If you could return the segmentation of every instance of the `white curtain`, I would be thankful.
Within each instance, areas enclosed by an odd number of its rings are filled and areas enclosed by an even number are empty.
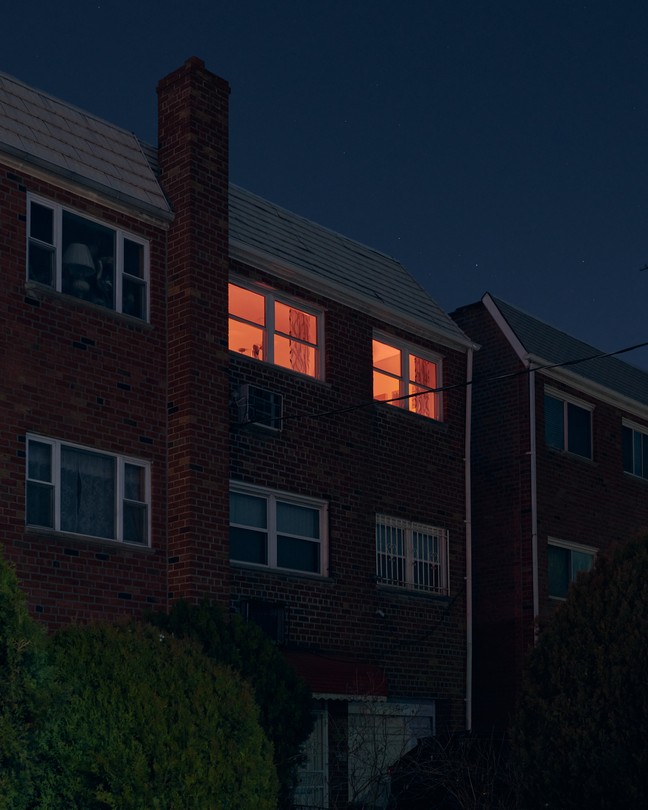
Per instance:
[[[61,451],[61,530],[100,537],[115,538],[115,460],[111,457],[71,448],[63,447]]]

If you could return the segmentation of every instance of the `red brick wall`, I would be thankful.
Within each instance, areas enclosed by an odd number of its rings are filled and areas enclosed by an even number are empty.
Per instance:
[[[529,413],[529,375],[481,302],[458,310],[453,317],[470,337],[482,345],[475,359],[475,383],[473,395],[473,504],[475,659],[474,675],[476,724],[502,726],[513,708],[526,656],[534,641]],[[550,537],[595,547],[602,552],[648,526],[647,481],[625,474],[622,469],[621,438],[622,417],[630,414],[537,372],[535,376],[539,607],[541,616],[546,616],[560,603],[548,598],[547,567],[547,541]],[[546,447],[544,436],[544,384],[593,405],[593,461]],[[493,381],[496,376],[520,372],[519,376]],[[647,421],[632,416],[633,421],[647,426]]]
[[[521,362],[484,307],[479,303],[456,311],[452,316],[467,334],[481,346],[474,359],[472,454],[474,625],[474,706],[476,727],[489,726],[505,717],[512,707],[526,648],[533,642],[532,551],[529,408],[529,380]],[[516,373],[520,375],[496,379],[492,378]]]
[[[153,499],[158,506],[164,503],[165,479],[165,378],[164,231],[0,164],[0,260],[3,282],[0,298],[1,343],[0,348],[0,443],[2,458],[0,477],[0,541],[6,557],[15,563],[20,581],[27,592],[30,609],[52,628],[69,621],[138,613],[165,602],[166,519],[162,508],[153,513],[151,550],[127,548],[115,542],[86,541],[46,531],[25,531],[25,435],[30,432],[119,454],[127,454],[151,462]],[[51,291],[36,293],[26,291],[26,220],[28,191],[59,202],[150,240],[151,276],[150,325]]]
[[[461,387],[445,395],[446,422],[440,423],[372,401],[372,329],[386,326],[331,300],[326,300],[238,264],[236,273],[271,285],[325,311],[325,381],[318,381],[245,357],[231,355],[231,387],[248,382],[283,394],[285,420],[280,435],[266,435],[232,425],[231,478],[325,500],[329,505],[329,577],[316,578],[238,567],[233,569],[232,602],[255,598],[285,603],[288,643],[379,665],[386,670],[391,696],[442,697],[441,717],[460,725],[464,720],[465,674],[465,567],[464,484],[465,390]],[[451,598],[407,594],[375,584],[375,516],[377,512],[446,528],[450,531]],[[466,355],[392,330],[387,330],[444,356],[444,381],[448,386],[465,380]],[[328,413],[355,405],[363,406],[343,413]]]

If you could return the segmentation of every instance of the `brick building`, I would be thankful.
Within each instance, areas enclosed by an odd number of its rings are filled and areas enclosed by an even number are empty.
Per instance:
[[[310,683],[319,703],[299,800],[306,806],[342,806],[350,799],[386,800],[385,767],[412,743],[442,727],[463,728],[470,715],[467,533],[469,529],[469,413],[466,388],[474,345],[398,262],[228,184],[228,85],[194,57],[158,84],[159,144],[155,149],[120,129],[0,74],[0,118],[1,408],[0,541],[27,594],[31,611],[50,627],[165,608],[174,600],[208,598],[261,624]]]
[[[525,657],[533,643],[536,624],[560,603],[579,571],[590,569],[596,555],[648,527],[648,374],[614,357],[604,357],[600,351],[487,294],[479,302],[457,310],[452,317],[481,347],[475,356],[472,459],[474,606],[474,714],[476,727],[504,726],[513,708]]]

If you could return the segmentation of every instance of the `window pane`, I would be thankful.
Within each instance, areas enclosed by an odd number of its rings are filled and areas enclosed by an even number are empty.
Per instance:
[[[111,457],[66,447],[61,447],[61,530],[107,538],[115,538],[115,460]]]
[[[54,242],[53,235],[53,210],[36,202],[32,202],[30,210],[30,236],[52,246]]]
[[[587,458],[591,458],[591,413],[587,410],[571,403],[567,403],[568,419],[568,451],[583,456]]]
[[[28,277],[32,281],[52,286],[54,282],[54,272],[55,252],[54,248],[43,246],[31,241],[29,245],[28,268]]]
[[[373,393],[374,399],[385,401],[391,400],[400,396],[400,389],[399,391],[400,380],[382,373],[374,370],[373,375]],[[395,405],[402,406],[404,401],[391,403]]]
[[[320,544],[306,540],[282,536],[278,536],[277,541],[277,564],[279,567],[316,573],[320,571],[319,559],[320,549]]]
[[[593,555],[589,553],[573,550],[571,552],[571,581],[575,580],[579,572],[588,571],[591,569],[593,562]]]
[[[146,471],[144,467],[137,465],[126,463],[124,466],[124,496],[127,500],[145,502],[146,498]]]
[[[113,306],[112,293],[115,258],[115,231],[112,229],[66,211],[62,214],[62,250],[63,292],[104,305]]]
[[[382,582],[400,585],[406,585],[405,564],[405,554],[404,541],[405,533],[403,529],[383,524],[377,524],[376,531],[377,561],[377,577]]]
[[[124,502],[123,507],[123,540],[126,542],[138,543],[143,544],[147,542],[147,532],[148,510],[146,504],[136,503]]]
[[[304,537],[319,538],[319,510],[282,502],[277,502],[277,531],[297,535]]]
[[[648,436],[642,433],[638,435],[640,435],[641,441],[641,451],[640,460],[641,468],[638,474],[645,478],[648,478]]]
[[[633,454],[633,437],[634,431],[628,427],[624,426],[622,428],[622,448],[623,468],[625,472],[634,473]]]
[[[432,393],[418,393],[426,390],[414,385],[409,385],[409,394],[418,394],[415,396],[411,396],[407,402],[410,410],[426,417],[435,419],[438,418],[437,399],[438,394]]]
[[[564,438],[564,402],[549,395],[545,395],[544,402],[545,432],[545,440],[547,445],[559,449],[565,449]]]
[[[265,333],[263,329],[229,318],[229,350],[260,360],[265,360],[264,349]]]
[[[570,553],[568,549],[558,546],[548,545],[548,576],[549,592],[550,596],[558,597],[562,598],[566,597],[570,579],[570,561],[569,557]]]
[[[146,285],[142,282],[124,276],[122,280],[122,313],[142,319],[146,318]]]
[[[244,319],[260,326],[265,326],[265,299],[263,295],[230,283],[229,286],[229,314]]]
[[[302,341],[317,345],[317,321],[316,317],[299,309],[292,307],[280,302],[275,302],[275,330],[290,336],[295,337]]]
[[[374,339],[372,342],[373,350],[373,364],[375,368],[385,371],[400,377],[402,375],[401,354],[400,350],[383,342]]]
[[[409,362],[409,379],[423,387],[434,388],[437,386],[437,366],[434,362],[418,357],[414,355],[410,355]]]
[[[313,347],[295,340],[292,340],[276,334],[274,344],[274,361],[276,364],[310,376],[316,376],[317,370],[316,362],[317,352]]]
[[[54,524],[53,496],[54,490],[53,486],[46,484],[36,483],[32,481],[27,481],[27,494],[26,523],[29,525],[53,528]]]
[[[267,528],[267,502],[265,498],[240,493],[232,492],[230,495],[230,522],[236,524],[240,524],[257,528]]]
[[[123,250],[124,254],[123,259],[124,265],[123,269],[125,273],[140,279],[144,279],[144,247],[140,244],[125,238],[123,242]]]
[[[34,480],[46,482],[52,482],[52,446],[46,443],[30,440],[28,444],[28,478]]]
[[[267,534],[264,532],[236,527],[230,527],[230,558],[233,560],[267,565]]]

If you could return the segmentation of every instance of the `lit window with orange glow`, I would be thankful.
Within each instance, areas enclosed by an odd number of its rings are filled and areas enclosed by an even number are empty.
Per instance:
[[[242,355],[281,366],[312,377],[320,377],[320,353],[322,317],[320,313],[296,305],[288,299],[260,287],[249,287],[231,282],[229,286],[229,349]]]
[[[399,345],[380,338],[373,338],[373,385],[374,399],[385,402],[436,420],[441,419],[441,395],[433,389],[440,387],[440,361],[414,353],[406,344]]]

